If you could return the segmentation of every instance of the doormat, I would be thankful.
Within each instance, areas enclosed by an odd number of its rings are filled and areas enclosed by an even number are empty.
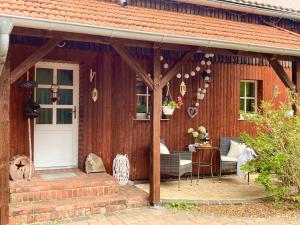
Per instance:
[[[58,179],[69,178],[78,176],[76,174],[71,172],[72,173],[59,173],[47,174],[43,174],[42,173],[41,178],[45,180]]]

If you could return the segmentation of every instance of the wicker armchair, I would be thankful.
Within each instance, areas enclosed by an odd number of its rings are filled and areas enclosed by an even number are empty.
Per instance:
[[[161,159],[160,162],[161,174],[174,176],[178,176],[178,190],[180,190],[180,186],[181,176],[185,174],[186,173],[190,173],[191,177],[191,183],[192,181],[192,152],[176,151],[170,151],[170,154],[160,154]],[[161,140],[161,143],[165,144],[165,140]]]
[[[220,176],[222,175],[222,171],[236,172],[237,168],[237,162],[227,161],[223,161],[221,156],[227,156],[228,153],[230,149],[230,142],[231,140],[236,142],[241,143],[241,140],[238,138],[226,137],[222,137],[220,141]]]
[[[222,171],[227,171],[232,173],[233,172],[237,172],[237,162],[222,160],[222,158],[221,156],[227,156],[228,153],[230,149],[230,142],[231,140],[237,142],[237,143],[241,143],[241,142],[240,138],[227,137],[223,137],[220,141],[220,177],[222,176]],[[249,183],[250,175],[248,172],[247,176],[248,180],[248,185]]]

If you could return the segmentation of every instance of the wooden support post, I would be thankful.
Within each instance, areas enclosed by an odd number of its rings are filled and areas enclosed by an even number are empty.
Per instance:
[[[277,59],[269,58],[268,59],[268,60],[270,64],[273,69],[277,74],[278,76],[285,85],[287,87],[292,90],[295,90],[295,86],[293,82],[292,82],[282,66],[281,65]]]
[[[160,203],[160,119],[161,115],[162,93],[162,89],[160,75],[161,74],[160,49],[158,48],[154,48],[153,61],[154,66],[153,73],[153,77],[154,85],[152,97],[153,108],[152,113],[152,129],[151,127],[152,135],[152,142],[150,170],[150,202],[152,205],[156,205]]]
[[[295,90],[298,95],[300,95],[300,61],[293,61],[292,64],[292,82],[293,82],[295,86]],[[296,106],[293,106],[293,109],[295,114],[299,114],[299,112],[296,108]]]
[[[9,134],[10,126],[9,119],[10,97],[10,70],[9,59],[7,59],[3,69],[2,73],[0,77],[0,225],[4,225],[8,224],[9,212],[9,207],[8,209],[9,201],[9,174],[8,170],[9,154],[9,141],[10,137]]]
[[[57,46],[63,39],[61,36],[59,36],[51,39],[31,55],[26,59],[18,66],[11,72],[11,84],[18,80],[21,76],[39,61],[43,58]]]

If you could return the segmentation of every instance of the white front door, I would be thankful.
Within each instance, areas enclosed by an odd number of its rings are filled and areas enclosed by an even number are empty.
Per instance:
[[[35,120],[34,139],[34,162],[36,169],[75,168],[78,166],[78,121],[79,81],[79,66],[75,64],[54,63],[46,62],[41,62],[35,65],[35,78],[38,84],[38,86],[35,91],[35,101],[41,105],[40,116]],[[51,87],[55,87],[57,84],[58,90],[57,95],[58,99],[57,101],[53,101],[54,94],[50,91]]]

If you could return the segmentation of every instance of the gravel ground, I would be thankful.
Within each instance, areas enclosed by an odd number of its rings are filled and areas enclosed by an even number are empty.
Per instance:
[[[278,207],[273,202],[267,201],[269,202],[257,203],[253,204],[235,205],[209,205],[197,206],[197,210],[201,212],[214,214],[217,215],[233,216],[246,217],[264,217],[262,218],[271,217],[287,217],[300,218],[300,204],[286,201],[282,203],[282,205]]]

